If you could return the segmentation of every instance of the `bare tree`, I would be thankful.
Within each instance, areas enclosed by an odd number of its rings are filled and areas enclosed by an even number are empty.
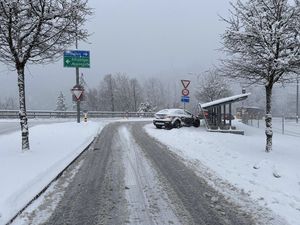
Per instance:
[[[88,86],[84,78],[84,76],[82,72],[79,78],[79,85],[83,88],[84,92],[83,93],[83,97],[80,103],[80,106],[83,111],[84,111],[88,110],[88,106],[87,95]],[[76,105],[76,111],[77,109],[77,103]]]
[[[91,13],[91,9],[87,5],[87,0],[41,0],[37,1],[29,0],[1,0],[0,5],[0,61],[6,64],[9,64],[16,69],[18,76],[20,119],[22,138],[22,150],[29,150],[29,133],[28,129],[25,96],[25,84],[24,80],[25,74],[24,70],[27,63],[45,63],[54,61],[61,55],[66,47],[72,45],[76,40],[85,40],[88,35],[87,31],[83,28],[85,21],[85,16]]]
[[[159,108],[158,109],[166,107],[166,94],[164,91],[164,86],[161,80],[160,80],[156,78],[148,78],[144,83],[143,87],[145,96],[146,103],[147,102],[155,108]]]
[[[135,113],[138,109],[138,105],[143,101],[143,97],[141,85],[139,83],[137,79],[133,78],[134,79],[130,79],[130,86],[131,94],[133,101],[133,111],[135,111]]]
[[[87,109],[91,111],[97,111],[101,109],[100,105],[99,96],[99,91],[95,88],[91,88],[93,89],[88,89],[85,94],[86,96],[86,101]]]
[[[90,110],[92,108],[95,110],[126,111],[137,111],[138,106],[142,100],[142,91],[141,87],[139,83],[136,79],[129,79],[125,73],[118,73],[114,74],[110,74],[106,75],[100,83],[98,90],[96,89],[91,89],[87,91],[87,102]]]
[[[124,73],[117,73],[114,75],[115,85],[116,85],[115,90],[115,96],[116,110],[119,111],[130,111],[131,109],[133,99],[131,97],[131,93],[129,80],[128,76]]]
[[[264,109],[266,104],[265,101],[265,91],[262,87],[261,85],[252,85],[248,87],[243,87],[247,90],[246,91],[251,93],[251,96],[242,102],[240,102],[240,105],[243,105],[251,107],[258,107],[262,109]],[[243,89],[242,87],[241,90]]]
[[[11,110],[16,110],[17,108],[17,104],[14,98],[12,97],[8,97],[6,98],[5,98],[3,102],[0,99],[0,109]]]
[[[266,146],[265,151],[269,153],[272,149],[272,139],[273,133],[272,129],[271,100],[273,86],[275,83],[290,79],[290,75],[299,69],[300,52],[299,13],[299,1],[295,1],[291,6],[288,0],[249,0],[244,3],[239,0],[234,4],[232,3],[231,17],[223,20],[229,25],[223,35],[224,51],[232,56],[227,58],[223,62],[226,69],[224,72],[233,79],[246,79],[250,83],[256,83],[264,85],[266,96],[266,114],[265,118],[266,128]]]
[[[106,110],[115,111],[116,109],[116,100],[115,102],[116,94],[116,83],[114,78],[112,74],[107,74],[103,79],[100,84],[99,95],[99,101],[101,105],[101,110]]]
[[[223,77],[218,74],[216,70],[208,70],[202,77],[198,85],[198,88],[195,95],[196,99],[202,102],[209,102],[218,99],[230,96],[232,93],[228,84],[228,81]]]

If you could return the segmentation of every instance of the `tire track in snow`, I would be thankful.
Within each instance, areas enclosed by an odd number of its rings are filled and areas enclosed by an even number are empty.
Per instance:
[[[162,188],[159,183],[156,172],[152,167],[152,166],[145,157],[144,154],[140,148],[135,142],[127,127],[124,126],[119,129],[120,145],[119,147],[123,149],[123,157],[125,168],[125,177],[126,193],[125,195],[128,202],[128,207],[130,215],[130,224],[141,224],[145,225],[164,224],[182,224],[176,216],[168,199],[167,195]]]
[[[158,142],[147,134],[143,129],[143,124],[138,123],[132,125],[132,135],[137,141],[137,143],[146,154],[162,178],[172,194],[175,194],[169,198],[181,207],[183,206],[186,211],[190,214],[191,220],[188,224],[205,225],[246,225],[257,224],[253,221],[252,216],[242,211],[241,207],[227,201],[223,195],[215,190],[202,178],[197,176],[195,172],[186,166],[178,156],[170,151],[168,147]]]

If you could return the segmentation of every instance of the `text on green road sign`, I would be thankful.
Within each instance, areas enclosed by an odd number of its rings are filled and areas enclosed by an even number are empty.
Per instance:
[[[64,67],[71,67],[86,68],[90,68],[90,53],[89,51],[73,50],[68,50],[64,52]]]

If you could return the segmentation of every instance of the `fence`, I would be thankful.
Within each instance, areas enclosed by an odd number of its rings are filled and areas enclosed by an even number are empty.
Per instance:
[[[122,117],[153,117],[155,113],[151,112],[127,112],[119,111],[121,112],[103,111],[91,111],[89,112],[88,113],[88,117],[91,118],[101,118]],[[27,113],[27,117],[30,118],[76,118],[78,112],[74,111],[58,111],[36,110],[28,110]],[[19,118],[19,111],[17,110],[0,110],[0,118],[3,119],[8,119]],[[81,112],[81,117],[83,117],[85,113]]]
[[[283,117],[273,117],[272,120],[272,128],[273,132],[296,137],[300,137],[300,124],[297,123],[295,119],[295,117],[287,117],[281,116]],[[250,119],[245,122],[246,121],[243,121],[245,124],[263,129],[265,129],[265,122],[264,120],[254,119]]]

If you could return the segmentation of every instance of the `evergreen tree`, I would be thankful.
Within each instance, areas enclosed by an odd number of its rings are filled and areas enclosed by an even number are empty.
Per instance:
[[[65,103],[65,98],[62,92],[60,92],[59,96],[57,98],[56,107],[56,111],[66,111],[67,109],[67,107]]]
[[[138,110],[139,113],[148,112],[152,112],[156,110],[156,107],[152,107],[154,106],[150,103],[148,102],[142,102],[139,107]]]
[[[84,91],[83,94],[83,98],[80,103],[81,107],[81,110],[88,110],[88,96],[86,90],[87,92],[87,84],[84,78],[83,72],[80,77],[79,84],[83,87]]]

